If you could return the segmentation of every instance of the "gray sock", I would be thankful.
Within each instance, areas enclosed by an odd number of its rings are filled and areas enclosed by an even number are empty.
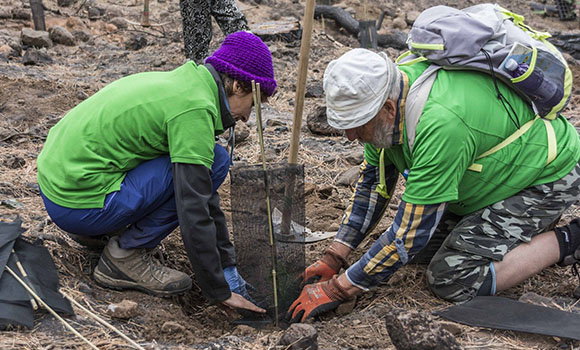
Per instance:
[[[134,249],[124,249],[120,247],[119,242],[119,237],[115,236],[110,238],[107,245],[107,248],[112,257],[119,259],[128,257],[129,256],[134,252]]]

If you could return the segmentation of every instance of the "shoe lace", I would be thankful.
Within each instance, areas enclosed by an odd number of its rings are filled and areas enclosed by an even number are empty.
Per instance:
[[[163,283],[163,275],[165,274],[164,257],[162,253],[156,248],[144,251],[146,253],[142,255],[142,259],[148,264],[149,270],[151,273],[152,277],[160,283]]]

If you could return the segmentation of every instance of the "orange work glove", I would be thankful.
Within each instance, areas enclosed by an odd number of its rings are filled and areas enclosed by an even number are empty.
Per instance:
[[[302,322],[309,317],[313,317],[318,315],[335,309],[343,302],[349,299],[348,295],[340,286],[337,281],[337,276],[333,276],[330,280],[305,286],[300,295],[293,303],[288,310],[287,317],[291,323]]]
[[[325,252],[325,255],[320,259],[305,269],[305,270],[300,276],[302,280],[301,286],[317,282],[323,282],[329,280],[340,271],[341,268],[347,266],[345,259],[339,255],[331,245]]]

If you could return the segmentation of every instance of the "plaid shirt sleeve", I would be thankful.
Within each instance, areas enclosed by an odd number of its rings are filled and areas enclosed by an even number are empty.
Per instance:
[[[357,247],[367,235],[371,232],[382,217],[389,201],[376,192],[376,188],[379,184],[379,167],[371,165],[365,160],[360,169],[360,176],[353,196],[348,207],[345,212],[339,229],[335,238],[335,240],[353,249]],[[389,194],[392,195],[398,179],[398,173],[396,169],[393,165],[386,166],[386,182]]]
[[[346,271],[347,277],[352,284],[364,290],[368,289],[387,279],[400,267],[405,264],[426,245],[436,228],[448,203],[428,205],[416,205],[401,201],[393,223],[389,229],[380,236],[366,253]]]

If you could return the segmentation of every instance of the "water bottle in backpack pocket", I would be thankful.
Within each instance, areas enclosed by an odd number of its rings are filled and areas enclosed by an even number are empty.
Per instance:
[[[535,65],[531,66],[527,63],[518,63],[515,59],[509,58],[504,65],[504,69],[513,77],[512,82],[515,86],[529,97],[537,108],[540,115],[545,115],[556,105],[562,100],[564,93],[562,87],[558,85],[551,80],[546,78],[543,71]]]

